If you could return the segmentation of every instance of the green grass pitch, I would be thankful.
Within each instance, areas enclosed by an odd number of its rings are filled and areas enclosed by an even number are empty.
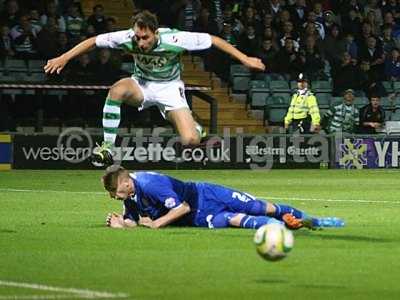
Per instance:
[[[214,230],[191,228],[169,228],[157,230],[142,228],[127,230],[108,229],[104,226],[106,213],[121,210],[121,204],[107,197],[100,184],[101,171],[20,171],[0,172],[0,299],[110,299],[125,295],[127,299],[365,299],[399,299],[400,291],[400,179],[398,170],[367,170],[361,171],[321,170],[221,171],[165,171],[170,175],[186,180],[208,181],[225,185],[274,201],[288,203],[313,215],[343,217],[346,222],[346,228],[317,231],[299,230],[295,232],[295,245],[287,259],[273,263],[264,261],[257,255],[252,241],[255,230],[233,229]],[[36,284],[27,287],[21,283]],[[80,290],[96,291],[91,294]]]

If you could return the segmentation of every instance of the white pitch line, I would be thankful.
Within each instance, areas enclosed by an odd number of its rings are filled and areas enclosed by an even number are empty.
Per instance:
[[[106,195],[106,192],[85,191],[75,191],[55,190],[40,190],[28,189],[24,189],[4,188],[0,188],[0,192],[18,192],[37,193],[57,193],[84,194],[104,195]]]
[[[382,204],[380,203],[391,204],[400,204],[400,201],[381,200],[371,200],[351,199],[334,199],[314,198],[301,198],[283,197],[279,197],[261,196],[257,196],[257,198],[259,198],[267,200],[269,199],[274,200],[284,200],[297,201],[301,201],[330,202],[342,202],[363,203],[375,203]]]
[[[70,295],[18,295],[0,296],[0,300],[48,300],[67,299],[99,299],[95,297],[95,298],[87,296],[76,294],[72,294]]]
[[[400,204],[400,201],[381,200],[373,200],[351,199],[336,199],[314,198],[303,198],[281,197],[260,195],[255,197],[259,198],[274,200],[281,200],[300,201],[304,201],[327,202],[341,202],[364,203],[388,204]],[[102,195],[107,196],[106,192],[86,191],[76,191],[54,190],[44,190],[24,189],[0,188],[0,192],[15,192],[38,193],[56,193],[75,194]]]
[[[95,291],[84,289],[70,288],[66,288],[44,285],[40,284],[28,283],[8,281],[0,280],[0,286],[4,286],[21,288],[25,288],[39,290],[56,292],[63,293],[70,293],[80,297],[80,298],[93,299],[106,298],[104,299],[113,298],[113,299],[120,298],[127,298],[129,295],[122,293],[113,294],[113,293]]]

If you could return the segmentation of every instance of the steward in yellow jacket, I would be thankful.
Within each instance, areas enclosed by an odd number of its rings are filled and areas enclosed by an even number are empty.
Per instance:
[[[289,109],[284,119],[285,128],[289,130],[290,134],[298,130],[299,130],[299,133],[304,134],[315,132],[315,133],[319,132],[320,128],[320,115],[317,100],[313,93],[308,89],[308,82],[304,75],[300,73],[298,80],[298,90],[292,97]]]

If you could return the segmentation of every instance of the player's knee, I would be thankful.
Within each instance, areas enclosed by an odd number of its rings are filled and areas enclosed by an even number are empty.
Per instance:
[[[276,211],[276,206],[273,204],[269,202],[267,202],[266,209],[267,216],[268,215],[270,215],[275,213]]]
[[[247,215],[243,214],[239,213],[240,214],[236,214],[234,217],[230,218],[229,223],[231,226],[236,227],[240,227],[241,220]]]
[[[109,93],[109,98],[113,99],[112,100],[121,102],[129,96],[127,91],[125,87],[122,85],[118,83],[116,83],[110,88]]]

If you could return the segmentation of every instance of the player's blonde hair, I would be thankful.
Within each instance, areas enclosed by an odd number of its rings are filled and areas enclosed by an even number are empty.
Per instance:
[[[107,167],[105,171],[105,173],[102,177],[102,182],[104,186],[105,189],[109,192],[116,192],[118,184],[118,178],[121,176],[129,176],[129,172],[121,166],[119,165],[112,165],[108,167]]]

